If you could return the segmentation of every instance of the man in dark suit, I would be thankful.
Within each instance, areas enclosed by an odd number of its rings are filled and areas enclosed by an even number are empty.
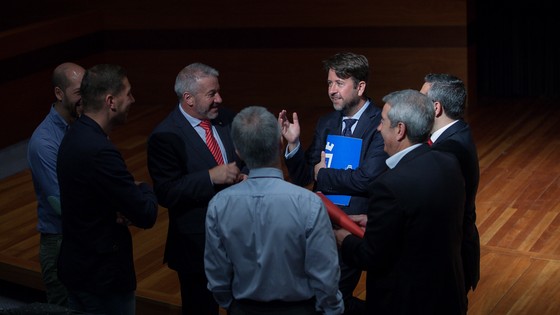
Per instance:
[[[367,209],[367,187],[374,179],[386,170],[385,160],[388,156],[383,150],[383,139],[377,130],[381,117],[381,111],[366,94],[369,75],[368,59],[364,56],[352,53],[339,53],[324,61],[324,68],[327,73],[328,93],[335,111],[319,119],[311,145],[304,153],[300,146],[300,128],[297,113],[293,113],[293,123],[289,122],[286,111],[281,111],[278,118],[282,128],[282,133],[287,142],[285,162],[292,182],[301,186],[306,186],[313,182],[315,191],[320,191],[325,194],[351,195],[349,205],[341,205],[341,209],[348,214],[364,214]],[[362,139],[362,144],[358,167],[354,169],[342,169],[326,168],[324,153],[328,135],[344,135],[347,128],[349,136]],[[362,270],[347,266],[341,261],[341,276],[339,287],[344,297],[346,314],[363,314],[364,302],[352,296],[353,292],[360,279]],[[352,124],[346,119],[353,119]]]
[[[136,279],[133,257],[132,240],[128,224],[143,228],[151,228],[155,223],[158,211],[156,196],[149,184],[136,182],[127,169],[124,159],[109,139],[109,135],[115,126],[125,123],[130,108],[135,100],[131,93],[131,86],[123,68],[116,65],[98,65],[86,70],[81,83],[80,92],[82,99],[83,115],[69,128],[60,145],[57,161],[57,176],[60,190],[63,238],[58,264],[59,277],[68,290],[68,304],[71,309],[93,314],[135,314],[135,299]]]
[[[243,177],[238,166],[242,166],[235,151],[230,134],[231,123],[234,115],[218,105],[222,103],[217,69],[200,63],[193,63],[180,71],[175,81],[175,90],[180,104],[157,126],[148,139],[148,167],[159,203],[169,209],[169,225],[164,260],[172,270],[177,271],[181,287],[182,307],[182,314],[218,314],[218,306],[207,286],[207,280],[204,269],[205,221],[208,203],[217,192],[230,185],[240,181]],[[210,127],[206,130],[205,123]]]
[[[370,197],[367,217],[357,220],[365,229],[364,239],[359,238],[342,229],[335,230],[335,235],[346,263],[367,269],[366,292],[366,306],[368,314],[448,314],[466,314],[466,307],[463,270],[461,256],[462,222],[465,196],[463,179],[458,161],[451,154],[430,149],[426,143],[433,124],[434,110],[432,103],[426,96],[414,90],[392,92],[383,98],[382,121],[378,128],[384,138],[385,150],[390,156],[386,161],[390,169],[375,180],[369,187]]]
[[[429,74],[425,76],[421,92],[427,95],[433,102],[435,110],[435,119],[430,139],[433,149],[450,152],[459,160],[465,182],[466,197],[464,210],[462,252],[463,264],[465,275],[465,286],[466,292],[475,289],[480,277],[480,241],[476,223],[476,206],[475,202],[480,176],[477,150],[473,140],[469,125],[464,121],[464,117],[467,93],[463,81],[456,77],[448,74]]]

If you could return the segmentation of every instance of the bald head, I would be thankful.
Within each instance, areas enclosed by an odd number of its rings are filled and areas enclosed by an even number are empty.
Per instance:
[[[58,65],[53,72],[52,82],[54,89],[54,93],[57,99],[55,106],[57,110],[67,122],[73,121],[81,112],[80,102],[81,98],[80,93],[80,85],[85,72],[85,69],[79,65],[69,62]]]
[[[53,87],[59,87],[62,91],[72,84],[72,81],[76,81],[81,82],[82,77],[85,72],[84,68],[74,63],[66,62],[68,63],[63,63],[56,67],[53,72],[53,76],[52,81]]]

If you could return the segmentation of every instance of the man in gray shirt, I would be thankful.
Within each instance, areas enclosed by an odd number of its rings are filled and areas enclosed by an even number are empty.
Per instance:
[[[285,181],[282,173],[280,155],[281,142],[280,128],[274,115],[262,107],[254,106],[243,109],[235,118],[232,125],[232,137],[235,148],[250,170],[248,178],[220,192],[210,201],[206,218],[205,270],[209,282],[208,286],[220,306],[228,310],[230,315],[255,313],[264,314],[268,313],[297,315],[322,313],[327,314],[342,314],[344,307],[342,296],[338,288],[340,273],[336,244],[327,212],[320,198],[313,192]]]

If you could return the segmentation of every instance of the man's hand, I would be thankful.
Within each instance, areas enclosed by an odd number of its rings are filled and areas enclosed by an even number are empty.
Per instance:
[[[241,173],[235,162],[231,162],[231,163],[219,165],[209,170],[210,177],[213,184],[232,184],[237,183],[239,179],[243,179],[240,176]]]
[[[335,229],[333,230],[336,240],[337,245],[339,248],[341,247],[344,240],[347,236],[351,234],[350,232],[344,229],[340,228],[339,229]]]
[[[314,178],[316,182],[317,180],[318,173],[322,168],[326,168],[326,163],[325,156],[326,156],[324,151],[322,151],[321,154],[321,161],[314,166]]]
[[[235,181],[237,182],[241,182],[247,179],[248,177],[248,175],[243,173],[240,173],[238,176],[237,180]]]
[[[287,110],[282,110],[278,116],[278,122],[281,128],[281,132],[283,137],[288,143],[288,150],[289,152],[296,148],[299,143],[300,129],[299,121],[298,120],[298,116],[296,112],[293,113],[293,123],[290,122],[287,116]]]
[[[360,228],[362,228],[364,231],[367,224],[367,215],[365,214],[359,214],[357,215],[349,215],[349,218],[353,221],[357,223]]]

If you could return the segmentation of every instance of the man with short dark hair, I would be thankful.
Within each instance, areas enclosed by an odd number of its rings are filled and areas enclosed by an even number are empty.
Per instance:
[[[292,114],[293,123],[290,123],[285,110],[280,112],[278,119],[282,127],[282,134],[287,143],[285,161],[292,182],[303,187],[313,183],[313,190],[329,195],[350,195],[349,203],[339,207],[347,214],[364,214],[367,209],[367,186],[387,169],[384,162],[388,155],[383,150],[383,139],[377,130],[381,117],[381,111],[366,94],[370,70],[367,58],[363,55],[347,52],[335,54],[322,62],[327,75],[328,95],[335,111],[319,118],[312,142],[304,153],[300,141],[300,128],[297,112]],[[341,135],[361,139],[361,150],[359,154],[359,166],[351,169],[343,169],[327,168],[325,161],[325,150],[328,135]],[[345,301],[346,315],[364,314],[364,302],[352,295],[362,275],[362,270],[347,266],[341,261],[341,277],[339,285]]]
[[[151,187],[146,183],[135,181],[119,151],[110,141],[109,136],[115,127],[126,122],[127,116],[134,99],[125,69],[116,65],[101,64],[88,69],[84,75],[80,89],[82,98],[83,114],[72,126],[61,143],[57,163],[57,170],[61,196],[63,239],[58,266],[60,278],[69,290],[69,308],[87,313],[115,315],[134,315],[136,282],[133,256],[132,239],[128,224],[143,228],[150,228],[155,224],[158,208],[156,197]]]

